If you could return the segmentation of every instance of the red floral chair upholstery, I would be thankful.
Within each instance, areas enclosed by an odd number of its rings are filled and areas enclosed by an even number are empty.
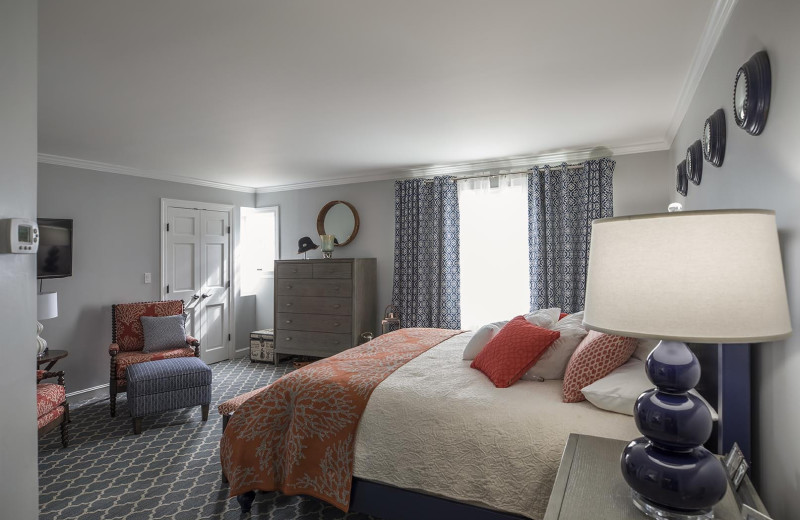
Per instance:
[[[199,340],[190,336],[186,337],[186,348],[159,351],[150,353],[143,352],[144,344],[144,338],[140,317],[145,316],[168,316],[182,314],[184,310],[183,302],[179,299],[170,301],[144,302],[112,305],[112,343],[109,348],[109,353],[111,357],[110,366],[110,413],[113,418],[116,414],[116,394],[127,391],[126,372],[127,368],[133,364],[170,358],[200,356]]]
[[[37,370],[37,412],[38,434],[40,438],[60,425],[61,431],[61,445],[66,448],[68,444],[69,407],[66,398],[64,382],[64,372],[47,372],[43,370]],[[41,380],[58,377],[58,383],[42,383]]]

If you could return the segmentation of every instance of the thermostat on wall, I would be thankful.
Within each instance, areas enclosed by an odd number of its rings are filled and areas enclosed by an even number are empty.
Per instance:
[[[6,219],[0,219],[0,253],[19,253],[34,254],[38,251],[39,241],[39,231],[37,222],[34,220],[18,218],[8,218]]]

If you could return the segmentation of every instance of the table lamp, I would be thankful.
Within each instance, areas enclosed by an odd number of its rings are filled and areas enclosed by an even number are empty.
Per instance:
[[[783,339],[792,333],[774,211],[759,210],[718,210],[681,212],[602,219],[593,221],[587,279],[584,324],[587,328],[620,336],[662,339],[646,360],[647,376],[656,388],[640,395],[634,407],[634,420],[643,437],[632,441],[621,454],[622,475],[631,488],[635,506],[652,518],[675,520],[697,520],[713,518],[713,506],[722,499],[727,489],[727,476],[719,459],[702,446],[711,434],[712,420],[708,408],[696,397],[687,393],[700,379],[700,363],[685,343],[756,343]]]
[[[47,342],[40,336],[44,328],[40,320],[52,319],[58,316],[57,295],[56,291],[48,293],[41,293],[37,295],[37,357],[42,357],[47,350]]]

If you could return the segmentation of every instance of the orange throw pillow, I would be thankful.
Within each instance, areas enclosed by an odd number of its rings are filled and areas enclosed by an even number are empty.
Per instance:
[[[584,401],[586,397],[582,394],[581,389],[601,379],[626,362],[636,349],[637,341],[631,338],[606,334],[591,330],[575,350],[567,366],[563,382],[563,401],[568,403]]]
[[[473,361],[470,366],[483,372],[499,388],[505,388],[510,386],[518,380],[530,369],[549,346],[560,337],[560,332],[547,329],[530,324],[523,316],[518,316],[505,325],[480,352]]]

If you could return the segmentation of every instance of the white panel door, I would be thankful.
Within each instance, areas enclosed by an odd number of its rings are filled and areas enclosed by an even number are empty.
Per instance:
[[[201,210],[172,207],[168,207],[166,215],[167,219],[166,252],[166,299],[170,300],[179,299],[183,300],[187,315],[186,327],[187,333],[198,338],[201,330],[198,309],[201,291],[201,268],[200,264],[201,234]]]
[[[199,306],[202,317],[200,336],[202,358],[209,364],[228,359],[230,335],[229,304],[230,295],[229,220],[229,213],[221,211],[201,210],[200,258],[201,282],[202,291]]]

